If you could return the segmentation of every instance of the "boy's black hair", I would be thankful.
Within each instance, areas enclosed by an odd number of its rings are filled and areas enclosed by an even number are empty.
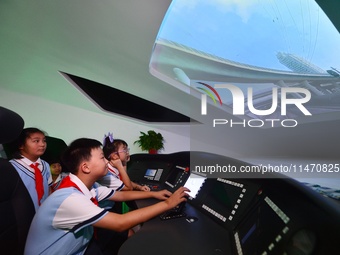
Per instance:
[[[81,138],[74,140],[66,149],[61,158],[62,164],[66,169],[66,171],[76,174],[78,171],[79,165],[85,160],[90,160],[91,156],[91,151],[96,148],[100,148],[102,144],[97,140],[88,138]]]

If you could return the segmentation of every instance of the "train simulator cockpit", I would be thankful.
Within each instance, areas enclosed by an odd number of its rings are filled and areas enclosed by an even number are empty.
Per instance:
[[[340,227],[339,214],[339,201],[316,193],[313,189],[290,178],[282,177],[271,174],[262,178],[207,178],[207,174],[196,172],[189,157],[205,159],[205,162],[224,162],[225,165],[229,164],[236,165],[245,164],[234,159],[202,152],[179,152],[174,154],[162,155],[136,154],[131,156],[128,169],[132,179],[156,189],[165,188],[172,191],[183,185],[191,190],[188,197],[187,202],[143,224],[139,233],[125,243],[120,250],[120,254],[130,254],[135,251],[144,251],[149,254],[156,254],[160,251],[154,247],[166,247],[161,254],[185,254],[189,253],[198,254],[331,254],[338,249],[337,236]],[[137,206],[144,207],[155,201],[137,201]],[[162,173],[155,179],[149,179],[149,173],[154,177],[158,173]]]
[[[0,188],[2,196],[0,203],[0,254],[9,255],[61,254],[164,255],[327,255],[340,254],[340,101],[340,1],[314,0],[147,0],[140,1],[98,0],[49,1],[37,0],[0,1],[0,71]],[[25,133],[28,129],[38,137],[34,138]]]

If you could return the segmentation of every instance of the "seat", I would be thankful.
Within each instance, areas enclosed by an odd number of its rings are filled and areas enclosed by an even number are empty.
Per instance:
[[[7,159],[0,158],[0,210],[1,214],[0,221],[0,253],[8,255],[23,255],[27,235],[31,222],[35,213],[34,205],[27,190],[17,172]],[[24,125],[23,119],[16,113],[0,106],[0,144],[14,140],[20,133]]]
[[[35,213],[34,206],[27,190],[17,172],[11,164],[6,159],[0,159],[0,194],[2,194],[0,201],[0,210],[1,214],[0,221],[0,250],[1,254],[23,254],[26,239],[31,222]]]

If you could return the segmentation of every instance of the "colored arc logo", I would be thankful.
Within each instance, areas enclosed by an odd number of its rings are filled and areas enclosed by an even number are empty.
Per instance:
[[[215,105],[217,103],[216,99],[214,95],[216,95],[217,98],[221,106],[223,105],[221,104],[223,104],[221,99],[219,95],[215,89],[211,86],[202,82],[197,82],[200,84],[208,88],[208,89],[200,87],[197,87],[197,89],[204,91],[213,101]]]

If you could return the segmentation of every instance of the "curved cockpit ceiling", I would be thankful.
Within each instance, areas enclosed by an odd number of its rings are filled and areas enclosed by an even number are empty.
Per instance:
[[[295,1],[212,1],[208,0],[186,1],[174,0],[171,5],[164,19],[156,40],[150,64],[150,70],[152,74],[180,89],[197,97],[206,94],[213,100],[207,100],[210,104],[229,112],[237,107],[235,103],[237,93],[244,95],[244,114],[248,119],[272,117],[277,119],[292,118],[300,121],[315,122],[323,120],[325,116],[335,119],[338,118],[340,107],[340,37],[339,32],[322,8],[314,1],[307,0]],[[281,104],[286,98],[305,98],[304,111],[296,105],[285,106]],[[260,115],[245,105],[251,100],[252,107],[267,114]],[[234,90],[224,87],[226,84],[235,86]],[[273,102],[273,96],[277,97],[277,108]],[[311,95],[303,95],[307,89]]]
[[[322,10],[315,10],[316,4],[312,1],[300,0],[254,1],[222,1],[233,5],[218,9],[218,13],[234,18],[231,28],[223,31],[230,36],[224,39],[225,50],[222,56],[206,48],[217,41],[210,35],[206,38],[194,35],[194,29],[188,31],[182,23],[173,34],[188,39],[192,38],[193,44],[159,36],[167,27],[161,22],[172,19],[166,11],[173,9],[177,2],[198,3],[203,1],[144,0],[140,1],[108,1],[76,0],[72,1],[13,0],[0,2],[0,50],[2,57],[0,63],[0,98],[4,106],[21,114],[28,108],[20,96],[37,97],[47,103],[59,104],[96,115],[126,120],[133,125],[152,125],[176,134],[187,136],[201,143],[201,147],[192,149],[245,157],[270,156],[337,158],[340,144],[339,127],[340,123],[339,100],[337,71],[340,67],[330,59],[339,59],[339,51],[329,46],[321,47],[321,41],[337,29],[326,30],[322,25],[326,20],[323,10],[337,28],[340,24],[338,16],[339,1],[317,0]],[[287,107],[287,118],[296,119],[299,123],[295,128],[284,128],[279,122],[276,128],[260,128],[244,127],[238,116],[233,116],[231,100],[226,100],[227,89],[216,89],[223,104],[207,86],[215,79],[218,84],[224,83],[225,76],[232,79],[229,83],[240,86],[242,94],[250,83],[257,94],[253,99],[254,109],[264,110],[271,108],[272,88],[277,88],[278,104],[276,111],[280,109],[281,92],[283,88],[309,88],[312,100],[303,104],[313,115],[307,117],[294,105]],[[125,112],[120,116],[113,112],[105,110],[74,86],[60,73],[65,73],[109,87],[113,90],[125,93],[166,108],[184,117],[185,122],[179,123],[176,117],[171,126],[166,123],[147,123],[143,120],[131,120]],[[266,36],[264,41],[254,41],[247,33],[236,44],[245,48],[231,51],[239,33],[229,35],[237,24],[247,29],[254,17],[249,14],[263,17],[275,32]],[[279,51],[283,54],[294,54],[327,72],[307,74],[291,71],[276,58]],[[211,0],[204,11],[192,19],[192,26],[199,28],[211,27],[211,20],[219,15],[209,15],[213,3],[222,2]],[[295,23],[304,36],[290,37],[284,26]],[[260,125],[263,120],[260,115],[252,114],[244,107],[246,124],[256,115],[257,122],[250,122],[252,126]],[[222,124],[213,129],[210,118],[221,119],[221,124],[233,120],[240,122],[235,128]],[[207,94],[207,116],[201,114],[201,96]],[[210,125],[203,135],[191,131],[191,126],[195,129],[203,125]],[[265,31],[259,25],[253,29],[258,40]],[[281,113],[274,112],[265,118],[281,119]],[[260,64],[254,61],[266,61],[269,54],[271,60],[270,64]],[[201,89],[196,90],[185,84],[192,82]],[[329,44],[337,42],[337,34],[328,40]],[[291,4],[300,5],[293,11],[287,7]],[[260,46],[268,50],[264,54],[257,50]],[[294,51],[299,44],[302,51]],[[183,14],[192,10],[193,4]],[[216,105],[206,91],[216,100]],[[316,57],[323,52],[323,58]],[[28,112],[24,118],[31,118]],[[137,110],[133,104],[130,109]],[[304,44],[302,39],[308,39]],[[215,134],[220,137],[210,137]],[[223,151],[228,146],[228,152]],[[275,47],[282,44],[282,48]]]

